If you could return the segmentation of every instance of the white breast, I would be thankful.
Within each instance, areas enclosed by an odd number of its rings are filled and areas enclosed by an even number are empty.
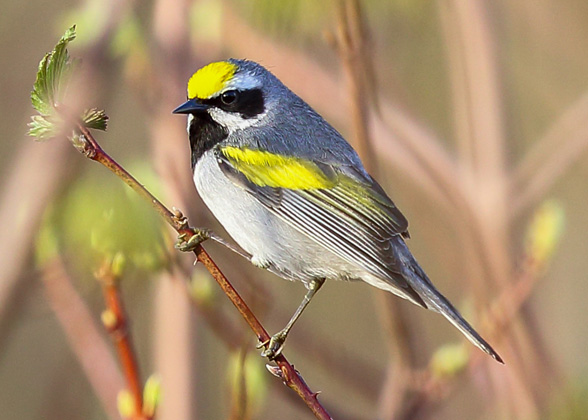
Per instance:
[[[194,173],[194,182],[201,197],[209,209],[233,239],[246,251],[252,255],[254,264],[264,267],[269,267],[285,278],[307,282],[313,278],[320,277],[330,278],[355,277],[349,270],[348,265],[326,249],[292,227],[261,204],[252,194],[232,182],[223,174],[212,151],[207,151],[197,162]]]

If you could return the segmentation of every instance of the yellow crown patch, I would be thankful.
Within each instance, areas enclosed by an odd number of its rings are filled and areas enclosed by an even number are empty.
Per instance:
[[[200,69],[193,74],[189,80],[187,90],[189,99],[207,99],[223,89],[228,81],[232,78],[237,69],[236,65],[226,61],[219,62],[213,62]]]

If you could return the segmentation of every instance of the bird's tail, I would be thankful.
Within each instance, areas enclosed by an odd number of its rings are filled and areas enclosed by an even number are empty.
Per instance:
[[[421,277],[410,282],[412,288],[416,291],[426,304],[428,308],[440,313],[450,322],[472,343],[500,363],[505,364],[500,356],[487,341],[482,338],[477,332],[462,316],[459,312],[433,285],[415,261],[419,269],[412,273],[415,277]]]

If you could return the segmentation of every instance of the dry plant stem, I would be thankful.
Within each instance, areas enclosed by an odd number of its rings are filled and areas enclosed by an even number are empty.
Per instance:
[[[508,287],[513,276],[512,270],[513,262],[509,251],[510,213],[506,166],[506,149],[503,126],[497,61],[495,57],[492,32],[486,4],[479,0],[464,2],[453,0],[446,2],[452,25],[458,29],[454,41],[464,76],[454,83],[460,83],[465,97],[463,108],[457,112],[465,126],[464,133],[465,141],[471,144],[471,164],[469,168],[470,192],[477,222],[474,233],[480,240],[481,255],[486,262],[487,278],[500,287]],[[515,362],[507,376],[492,372],[497,378],[496,389],[503,386],[502,379],[509,378],[512,386],[511,399],[514,409],[528,418],[535,418],[542,397],[532,383],[543,383],[548,377],[543,368],[547,361],[541,359],[538,349],[543,348],[542,339],[529,328],[528,315],[523,309],[520,313],[520,319],[515,322],[507,344],[513,348],[511,357],[521,359],[521,364]]]
[[[185,97],[185,77],[190,73],[193,56],[190,49],[190,9],[192,2],[188,0],[155,0],[152,7],[151,32],[149,39],[149,72],[152,76],[151,91],[145,101],[141,101],[149,121],[148,128],[152,160],[167,200],[204,225],[210,224],[204,216],[203,207],[192,197],[194,189],[189,161],[186,157],[186,134],[185,125],[169,111],[177,106],[178,98]],[[155,314],[156,335],[154,339],[154,361],[162,381],[167,397],[163,399],[157,420],[198,420],[201,415],[198,410],[199,400],[185,396],[194,395],[202,385],[201,369],[198,362],[201,348],[195,339],[203,325],[195,315],[191,303],[177,286],[187,285],[185,281],[178,279],[166,272],[160,274],[161,280],[158,286],[157,307]],[[174,266],[183,265],[193,270],[193,255],[176,252]],[[134,85],[135,96],[144,96],[144,78],[138,77]]]
[[[353,142],[366,168],[372,175],[377,176],[377,164],[371,141],[369,119],[377,98],[369,96],[375,92],[370,87],[376,85],[373,76],[371,50],[366,26],[362,18],[360,3],[356,0],[346,0],[339,3],[339,15],[335,40],[335,46],[342,62],[347,85],[350,113],[352,117],[351,126]],[[383,418],[393,418],[405,403],[407,396],[407,375],[414,363],[412,355],[410,331],[406,317],[398,301],[387,292],[376,290],[374,296],[378,309],[379,317],[386,335],[392,357],[389,362],[384,385],[380,391],[378,417]]]
[[[512,276],[512,259],[509,253],[509,217],[507,205],[507,178],[505,158],[505,143],[501,113],[500,86],[498,82],[498,69],[494,53],[491,27],[483,2],[476,0],[465,2],[447,0],[439,3],[451,68],[458,134],[465,185],[474,216],[470,234],[475,238],[481,260],[484,264],[486,284],[476,282],[476,295],[481,296],[490,283],[502,288],[507,286]],[[514,361],[512,369],[501,374],[495,371],[490,371],[496,391],[503,388],[505,378],[511,387],[510,400],[514,402],[516,398],[525,403],[517,404],[528,413],[526,417],[535,418],[537,411],[537,402],[533,396],[531,376]],[[532,338],[525,322],[522,318],[515,326],[508,342],[511,352],[510,359],[517,359],[521,354],[536,355],[535,349],[529,345],[524,351],[521,346]]]
[[[117,392],[124,387],[124,382],[109,347],[94,322],[93,317],[86,304],[74,288],[61,259],[57,257],[43,266],[41,276],[48,302],[63,330],[73,352],[77,358],[89,382],[93,388],[109,418],[114,419],[120,419],[117,409]]]
[[[132,420],[141,420],[146,418],[142,415],[143,407],[142,388],[138,365],[128,329],[128,318],[125,312],[123,303],[118,283],[119,279],[113,274],[109,268],[105,264],[95,275],[102,288],[107,314],[104,320],[104,324],[114,341],[128,389],[133,398],[135,413]]]
[[[68,175],[76,171],[75,166],[66,165],[71,148],[65,143],[57,145],[49,150],[29,141],[23,142],[23,146],[15,158],[12,166],[3,179],[0,200],[0,220],[11,221],[0,224],[0,288],[0,332],[8,326],[13,310],[18,307],[18,292],[24,285],[22,271],[26,266],[31,253],[32,245],[37,236],[43,215],[55,192],[67,182]],[[0,334],[0,348],[8,335]]]
[[[244,420],[249,418],[247,412],[248,410],[247,387],[245,371],[245,364],[247,355],[247,351],[244,347],[239,352],[238,369],[239,373],[236,386],[233,386],[231,408],[231,412],[228,420]]]
[[[193,236],[193,231],[188,225],[180,222],[170,210],[166,207],[102,149],[87,128],[79,124],[77,129],[83,137],[82,141],[87,141],[81,151],[89,158],[102,164],[120,178],[143,198],[150,202],[152,206],[178,234],[186,234],[186,241]],[[199,246],[194,251],[197,258],[206,268],[257,336],[259,342],[269,342],[270,336],[237,292],[215,264],[203,247]],[[310,390],[299,374],[283,355],[279,355],[275,360],[280,369],[281,377],[285,384],[298,394],[318,419],[330,419],[331,417],[323,406],[318,402],[317,395]]]
[[[339,4],[339,18],[337,23],[336,42],[336,47],[343,65],[348,95],[348,102],[351,109],[351,127],[354,144],[368,172],[373,173],[377,172],[375,156],[370,139],[369,127],[367,123],[370,106],[376,101],[368,96],[372,90],[370,88],[374,83],[370,65],[371,61],[370,47],[364,23],[363,23],[359,4],[357,0],[347,0]]]
[[[543,197],[546,193],[565,171],[585,154],[588,147],[588,137],[585,123],[588,119],[588,92],[586,92],[563,113],[545,134],[524,157],[515,169],[511,186],[511,195],[513,199],[511,217],[514,219]]]

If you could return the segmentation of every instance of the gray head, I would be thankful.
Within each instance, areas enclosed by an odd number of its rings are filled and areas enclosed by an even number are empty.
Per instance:
[[[259,125],[262,120],[272,113],[273,109],[281,103],[299,99],[290,91],[272,74],[262,66],[254,62],[246,60],[229,59],[225,61],[211,63],[195,72],[188,82],[188,101],[173,112],[192,114],[199,111],[206,111],[214,121],[225,128],[229,133],[249,127]]]
[[[192,150],[192,165],[202,154],[222,141],[237,146],[246,145],[284,155],[294,155],[328,163],[335,162],[342,164],[350,164],[363,172],[361,163],[355,152],[339,133],[305,102],[290,90],[276,77],[262,66],[254,62],[246,60],[231,59],[209,64],[194,73],[188,83],[188,101],[174,110],[174,113],[188,114],[188,128]]]

